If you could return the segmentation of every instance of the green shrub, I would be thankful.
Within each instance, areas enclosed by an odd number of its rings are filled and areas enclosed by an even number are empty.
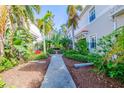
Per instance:
[[[0,88],[4,88],[4,87],[6,84],[2,79],[1,77],[0,80]]]
[[[13,63],[12,65],[11,61],[7,60],[2,64],[5,68],[5,70],[7,70],[13,67]]]
[[[46,51],[50,54],[54,54],[54,50],[55,49],[51,48]]]
[[[96,63],[101,63],[99,62],[103,61],[102,55],[101,57],[99,54],[91,53],[89,53],[87,56],[89,61],[95,63],[93,64],[99,65]]]
[[[2,66],[3,66],[3,67],[0,67],[3,69],[4,66],[5,70],[4,68],[5,71],[6,70],[12,68],[13,66],[12,62],[8,59],[4,57],[0,57],[0,63],[1,61],[0,66]]]
[[[38,54],[37,56],[36,54],[35,60],[39,60],[48,58],[48,55],[44,54]]]
[[[14,39],[14,44],[17,45],[21,45],[22,41],[21,39],[16,39],[15,41]]]
[[[68,55],[68,54],[64,56],[66,57],[80,62],[88,62],[88,57],[80,54],[74,54]]]
[[[64,55],[66,57],[80,62],[89,62],[88,56],[86,55],[79,54],[77,51],[73,50],[69,50],[65,52]]]
[[[23,58],[25,61],[29,61],[34,59],[34,57],[32,57],[36,54],[32,51],[34,50],[27,49],[24,53]]]
[[[67,52],[66,50],[64,54],[79,54],[79,52],[75,50],[67,50]]]
[[[117,79],[124,83],[124,77],[123,79],[124,75],[124,63],[119,63],[109,62],[108,64],[104,64],[105,72],[109,77]]]
[[[114,43],[119,43],[120,41],[120,45],[117,47],[115,48],[119,48],[121,44],[123,47],[124,41],[124,37],[123,39],[124,35],[123,37],[124,29],[124,27],[121,27],[117,29],[110,34],[106,36],[105,36],[98,40],[97,47],[95,51],[96,53],[101,55],[104,56],[113,49],[113,46],[117,45]],[[119,40],[120,39],[122,40]]]
[[[15,66],[19,64],[18,60],[14,59],[11,59],[11,62],[13,66]]]
[[[5,69],[5,67],[4,66],[0,66],[0,72],[4,71]]]
[[[10,58],[12,59],[8,59],[6,58],[1,56],[0,59],[0,72],[3,72],[1,71],[7,70],[15,66],[19,63],[16,59]]]
[[[60,41],[60,42],[62,46],[62,48],[66,49],[67,51],[69,49],[71,44],[72,44],[72,41],[67,37],[63,37]]]
[[[101,59],[103,60],[95,62],[95,64],[99,70],[101,72],[102,72],[106,73],[109,77],[114,78],[123,82],[124,84],[124,77],[123,79],[124,75],[124,27],[121,27],[117,29],[110,34],[102,38],[98,41],[98,46],[96,52],[97,53],[101,55],[102,57]]]
[[[60,51],[61,54],[65,53],[67,51],[63,48],[61,48]]]
[[[9,59],[12,58],[14,59],[15,58],[19,60],[22,59],[26,61],[28,60],[30,55],[29,54],[29,48],[32,48],[31,43],[33,42],[33,38],[31,34],[26,32],[28,31],[27,30],[29,29],[17,28],[15,31],[15,32],[12,39],[11,38],[11,30],[9,29],[7,29],[5,37],[6,39],[5,40],[4,51],[5,49],[4,54],[4,56]],[[10,43],[13,42],[13,44]]]
[[[104,67],[105,63],[103,59],[103,56],[100,55],[95,53],[90,53],[86,56],[88,57],[88,61],[93,63],[95,67],[97,67],[98,70],[101,74],[101,72],[105,72],[105,65]]]
[[[87,55],[89,53],[87,43],[85,38],[83,39],[81,39],[77,41],[76,45],[76,49],[80,54]]]

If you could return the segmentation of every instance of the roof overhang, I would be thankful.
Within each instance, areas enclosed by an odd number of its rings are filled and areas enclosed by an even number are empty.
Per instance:
[[[76,35],[75,37],[77,37],[81,35],[83,36],[87,35],[88,31],[88,29],[84,28],[82,28]]]
[[[111,16],[118,16],[124,13],[124,6],[122,5],[119,5],[115,6],[115,7],[111,9]]]
[[[80,16],[80,19],[90,7],[94,5],[86,5],[83,10]]]

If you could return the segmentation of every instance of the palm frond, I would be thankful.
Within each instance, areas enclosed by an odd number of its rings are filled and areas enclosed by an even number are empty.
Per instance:
[[[78,11],[82,11],[83,9],[82,5],[77,5],[75,6]]]
[[[39,14],[41,11],[41,6],[37,5],[32,5],[32,8]]]
[[[1,6],[1,10],[0,23],[0,34],[3,34],[5,31],[7,19],[7,10],[6,6]]]
[[[34,13],[32,9],[33,8],[28,5],[26,5],[25,8],[26,8],[25,11],[26,17],[27,15],[29,19],[33,22],[34,22]]]
[[[74,6],[76,5],[69,5],[67,9],[68,13],[68,21],[67,22],[68,28],[72,26],[74,30],[75,29],[78,27],[78,23],[79,17],[77,11],[81,11],[83,9],[81,7],[83,6],[78,5]]]

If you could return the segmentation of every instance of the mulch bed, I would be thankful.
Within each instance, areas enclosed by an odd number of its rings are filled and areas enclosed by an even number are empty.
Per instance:
[[[100,75],[93,71],[93,69],[96,67],[91,66],[87,67],[83,67],[78,69],[76,69],[72,66],[77,63],[81,63],[67,58],[62,57],[64,58],[63,59],[69,71],[72,76],[73,79],[76,84],[77,88],[119,88],[124,87],[124,84],[122,84],[118,81],[114,79],[108,77],[104,75]]]
[[[3,79],[6,83],[6,87],[10,87],[23,88],[36,88],[40,87],[42,80],[43,82],[44,76],[45,74],[49,64],[51,57],[49,57],[49,58],[45,60],[41,60],[40,62],[30,62],[22,64],[17,66],[12,69],[9,70],[2,73],[1,74],[1,75]]]

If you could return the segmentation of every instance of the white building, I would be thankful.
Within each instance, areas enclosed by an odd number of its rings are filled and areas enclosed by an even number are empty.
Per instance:
[[[96,43],[98,39],[102,37],[111,33],[112,33],[112,31],[119,27],[124,25],[124,6],[118,5],[86,5],[80,16],[80,19],[78,23],[78,27],[75,31],[75,38],[76,40],[82,38],[84,38],[84,36],[87,40],[90,51],[92,51],[95,47],[96,49]],[[71,28],[69,28],[68,36],[71,38],[72,34],[71,36]]]
[[[39,28],[34,24],[31,22],[29,22],[30,33],[31,33],[36,40],[36,42],[40,42],[43,41],[43,37],[41,33]]]

